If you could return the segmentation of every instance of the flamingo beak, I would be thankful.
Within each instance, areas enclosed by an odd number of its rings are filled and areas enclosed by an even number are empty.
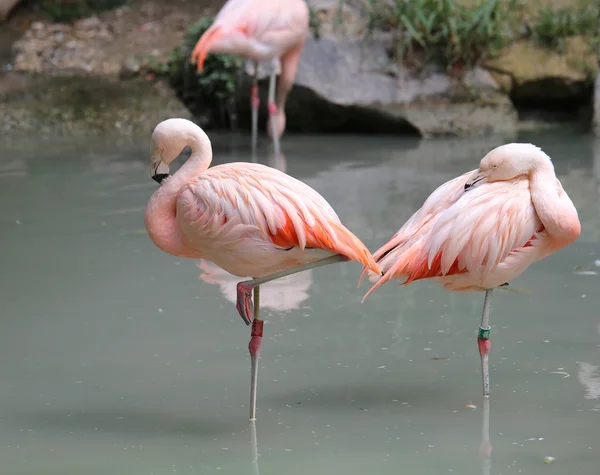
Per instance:
[[[169,166],[162,161],[156,161],[151,164],[151,175],[153,180],[154,180],[161,185],[162,181],[170,176],[169,171]]]
[[[467,191],[483,180],[484,180],[485,176],[480,175],[482,174],[477,174],[475,177],[466,182],[464,186],[464,191],[466,192]]]

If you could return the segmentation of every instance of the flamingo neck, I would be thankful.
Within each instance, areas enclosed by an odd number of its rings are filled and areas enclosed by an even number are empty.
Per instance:
[[[192,152],[189,158],[175,174],[163,180],[158,190],[154,192],[149,201],[145,215],[145,225],[152,242],[161,250],[172,255],[183,257],[197,258],[201,257],[198,251],[186,245],[177,214],[177,199],[182,188],[191,181],[194,177],[208,169],[212,159],[212,152],[210,144],[206,136],[206,143],[202,145],[201,140],[195,140],[188,144],[191,148]]]
[[[580,234],[581,228],[576,209],[557,178],[551,164],[535,167],[530,174],[530,189],[532,201],[537,214],[551,238],[551,246],[556,250],[574,242]]]

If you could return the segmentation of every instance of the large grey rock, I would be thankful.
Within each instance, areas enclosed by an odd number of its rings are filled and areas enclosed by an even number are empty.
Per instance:
[[[452,135],[472,135],[511,131],[516,128],[517,114],[511,102],[485,70],[477,69],[469,72],[460,81],[433,70],[419,78],[409,74],[399,75],[396,66],[390,62],[385,39],[374,40],[367,43],[360,39],[324,37],[318,40],[309,37],[302,53],[294,87],[290,95],[286,109],[288,129],[309,132],[334,132],[341,131],[401,133],[411,133],[423,136]],[[250,116],[247,96],[248,82],[242,86],[238,106],[240,124],[245,127]]]

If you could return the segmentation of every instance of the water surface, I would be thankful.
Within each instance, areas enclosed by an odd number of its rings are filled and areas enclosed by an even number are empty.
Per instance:
[[[149,179],[149,139],[118,142],[112,139],[43,142],[3,138],[0,162],[0,265],[2,269],[0,339],[0,473],[9,475],[308,474],[561,474],[596,475],[600,464],[600,262],[600,145],[583,136],[520,136],[541,146],[553,157],[559,177],[580,212],[584,232],[575,244],[536,264],[511,285],[521,292],[497,290],[492,300],[492,328],[490,425],[491,459],[481,442],[484,415],[476,334],[484,295],[447,293],[431,282],[419,282],[404,288],[387,284],[361,305],[366,286],[355,289],[361,266],[350,262],[297,275],[263,288],[265,335],[260,361],[256,439],[259,462],[254,463],[251,426],[248,421],[249,378],[248,331],[232,305],[236,280],[207,262],[173,258],[153,247],[142,226],[145,204],[157,185]],[[418,141],[389,138],[290,136],[283,143],[287,172],[313,186],[327,198],[347,226],[373,251],[387,240],[439,184],[476,166],[481,157],[503,139]],[[249,138],[217,136],[214,144],[217,163],[248,160]],[[258,160],[269,162],[264,148]]]

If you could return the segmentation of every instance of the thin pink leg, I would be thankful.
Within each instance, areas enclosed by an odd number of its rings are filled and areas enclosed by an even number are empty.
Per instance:
[[[490,336],[491,327],[490,327],[489,322],[490,302],[493,289],[488,289],[486,292],[485,297],[481,324],[479,328],[478,337],[478,345],[481,359],[483,383],[483,393],[484,397],[489,397],[490,392],[489,371],[489,352],[491,347]]]
[[[256,286],[254,289],[254,311],[255,317],[252,323],[251,338],[249,344],[249,349],[251,360],[251,392],[250,415],[250,420],[253,421],[256,419],[256,392],[257,384],[258,362],[262,340],[263,332],[263,326],[264,322],[260,319],[259,310],[259,295],[260,287]]]
[[[258,77],[258,63],[254,63],[255,70],[252,84],[251,89],[251,96],[250,100],[251,104],[251,108],[252,132],[252,156],[254,160],[256,158],[257,142],[258,113],[260,101],[257,75]]]
[[[271,128],[271,133],[273,141],[274,147],[274,153],[275,157],[279,157],[280,153],[280,148],[278,132],[277,117],[277,106],[275,102],[276,74],[275,70],[273,71],[270,78],[268,100],[269,123]]]

